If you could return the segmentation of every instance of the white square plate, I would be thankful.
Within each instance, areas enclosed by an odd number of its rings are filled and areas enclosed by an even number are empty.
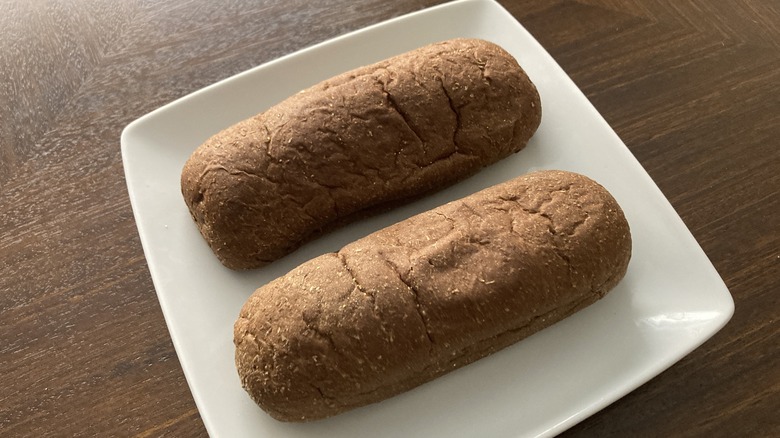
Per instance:
[[[675,211],[623,143],[553,59],[508,12],[491,0],[465,0],[438,6],[363,29],[297,52],[220,82],[167,105],[131,123],[122,134],[122,154],[131,201],[150,271],[179,359],[209,434],[220,437],[365,437],[547,436],[562,432],[655,376],[705,341],[728,321],[733,312],[733,301],[721,279]],[[271,419],[252,402],[241,387],[233,363],[232,326],[244,301],[255,289],[302,262],[414,214],[538,168],[555,168],[584,173],[607,187],[623,207],[632,228],[634,253],[626,278],[605,299],[514,346],[397,397],[326,420],[307,424],[284,424]],[[544,113],[541,126],[525,150],[444,191],[378,217],[356,223],[321,238],[269,266],[249,272],[234,272],[222,267],[199,234],[182,199],[179,184],[180,169],[192,151],[208,137],[231,124],[262,111],[295,92],[338,73],[433,42],[455,37],[478,37],[498,43],[515,56],[539,89]]]

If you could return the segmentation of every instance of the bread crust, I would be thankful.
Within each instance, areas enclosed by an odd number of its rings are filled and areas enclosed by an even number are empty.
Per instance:
[[[242,121],[211,137],[192,154],[182,170],[181,186],[184,199],[203,236],[223,265],[235,269],[256,268],[286,255],[311,238],[366,211],[387,205],[397,204],[456,182],[523,148],[540,123],[541,103],[535,87],[511,55],[495,44],[476,39],[456,39],[426,46],[381,62],[341,74],[294,95],[255,117]]]
[[[629,225],[616,201],[601,185],[581,175],[562,171],[544,171],[528,174],[402,221],[350,244],[339,251],[318,256],[257,290],[244,305],[234,327],[235,363],[243,385],[253,399],[274,418],[284,421],[308,421],[327,417],[398,394],[512,344],[556,322],[603,297],[625,274],[632,251]]]

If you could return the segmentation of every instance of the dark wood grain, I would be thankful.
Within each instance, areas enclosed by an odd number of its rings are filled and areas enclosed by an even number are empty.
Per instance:
[[[46,0],[36,2],[0,1],[0,307],[0,436],[90,435],[111,436],[202,436],[206,434],[184,379],[160,311],[136,231],[121,166],[118,135],[128,122],[174,99],[256,65],[348,31],[441,2],[436,0],[289,2],[209,1],[126,2]],[[564,434],[568,436],[780,436],[780,355],[778,351],[780,262],[780,5],[774,0],[736,1],[612,0],[551,1],[507,0],[501,3],[537,37],[603,114],[673,204],[727,284],[737,304],[734,318],[720,333],[661,375]]]

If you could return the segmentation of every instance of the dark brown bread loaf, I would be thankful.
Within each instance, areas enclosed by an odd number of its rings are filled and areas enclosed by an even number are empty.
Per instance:
[[[482,40],[458,39],[435,44],[336,76],[299,93],[256,116],[243,121],[213,136],[195,151],[185,165],[180,179],[184,198],[204,238],[224,265],[236,269],[258,267],[285,255],[320,232],[346,222],[363,212],[403,201],[446,186],[523,148],[540,123],[541,107],[538,92],[513,57],[496,45]]]
[[[614,198],[599,184],[581,175],[559,171],[544,171],[523,176],[413,217],[358,240],[337,252],[316,257],[256,291],[243,306],[234,328],[237,368],[243,385],[255,401],[274,418],[285,421],[307,421],[326,417],[398,394],[505,347],[568,316],[604,296],[624,277],[631,253],[631,238],[628,223]]]

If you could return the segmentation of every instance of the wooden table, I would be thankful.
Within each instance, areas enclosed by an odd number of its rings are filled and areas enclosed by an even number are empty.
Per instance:
[[[0,1],[0,371],[0,436],[84,435],[115,436],[202,436],[206,433],[187,386],[158,305],[129,204],[120,155],[119,134],[129,122],[166,103],[233,74],[348,31],[439,3],[435,0],[412,0],[215,2],[204,0],[168,2],[83,0],[9,1]],[[721,332],[670,369],[564,434],[570,436],[780,436],[780,324],[780,223],[780,5],[775,0],[678,2],[669,0],[505,0],[500,2],[545,46],[610,123],[673,204],[735,296],[736,314]]]

